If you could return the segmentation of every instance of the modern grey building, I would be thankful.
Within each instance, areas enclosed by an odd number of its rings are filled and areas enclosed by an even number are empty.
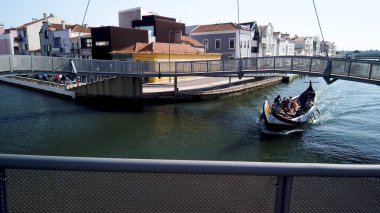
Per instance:
[[[227,59],[253,57],[257,56],[258,50],[259,31],[258,31],[256,22],[250,22],[238,25],[233,23],[223,23],[208,25],[200,25],[194,29],[190,33],[190,37],[204,44],[207,53],[222,53],[222,59]]]

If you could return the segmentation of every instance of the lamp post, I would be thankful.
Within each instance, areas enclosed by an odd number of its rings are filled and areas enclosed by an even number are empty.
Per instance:
[[[171,35],[172,31],[170,29],[169,34],[169,74],[171,71],[171,54],[170,56],[171,52],[171,48],[170,50],[171,43],[170,45],[171,41]],[[169,83],[171,83],[171,77],[169,77]]]

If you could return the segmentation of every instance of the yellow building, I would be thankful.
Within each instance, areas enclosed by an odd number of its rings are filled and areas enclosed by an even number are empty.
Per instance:
[[[200,50],[191,45],[184,44],[168,43],[160,43],[156,42],[148,43],[139,43],[139,42],[131,46],[118,50],[111,52],[114,60],[129,60],[143,62],[167,62],[186,61],[216,60],[221,60],[221,54],[217,53],[204,53]],[[170,70],[169,67],[169,63],[161,63],[160,68],[163,71],[170,71],[174,72],[175,67],[175,63],[170,63]],[[154,82],[159,81],[158,78],[149,78],[147,82]],[[164,77],[159,80],[166,80]]]

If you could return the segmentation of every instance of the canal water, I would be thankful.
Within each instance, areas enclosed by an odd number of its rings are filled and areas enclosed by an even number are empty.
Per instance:
[[[71,101],[6,85],[0,84],[0,153],[71,156],[111,157],[149,159],[223,160],[234,161],[293,162],[376,164],[380,163],[380,87],[366,84],[342,81],[338,81],[328,86],[321,78],[299,78],[289,84],[280,84],[246,93],[239,96],[228,97],[212,101],[172,105],[146,106],[143,113],[117,112],[107,112],[76,104]],[[268,99],[272,100],[278,95],[296,96],[307,88],[309,79],[315,82],[314,86],[317,96],[320,115],[316,121],[295,134],[269,137],[261,134],[257,124],[263,100]]]

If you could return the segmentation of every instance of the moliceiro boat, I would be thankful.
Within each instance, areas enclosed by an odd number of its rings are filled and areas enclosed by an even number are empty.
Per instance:
[[[294,98],[284,99],[281,103],[279,95],[275,100],[271,107],[268,100],[266,100],[263,105],[263,112],[261,116],[265,123],[266,129],[277,131],[294,129],[310,122],[315,118],[315,112],[319,112],[316,105],[316,101],[315,92],[312,86],[311,80],[309,87],[300,95]]]

